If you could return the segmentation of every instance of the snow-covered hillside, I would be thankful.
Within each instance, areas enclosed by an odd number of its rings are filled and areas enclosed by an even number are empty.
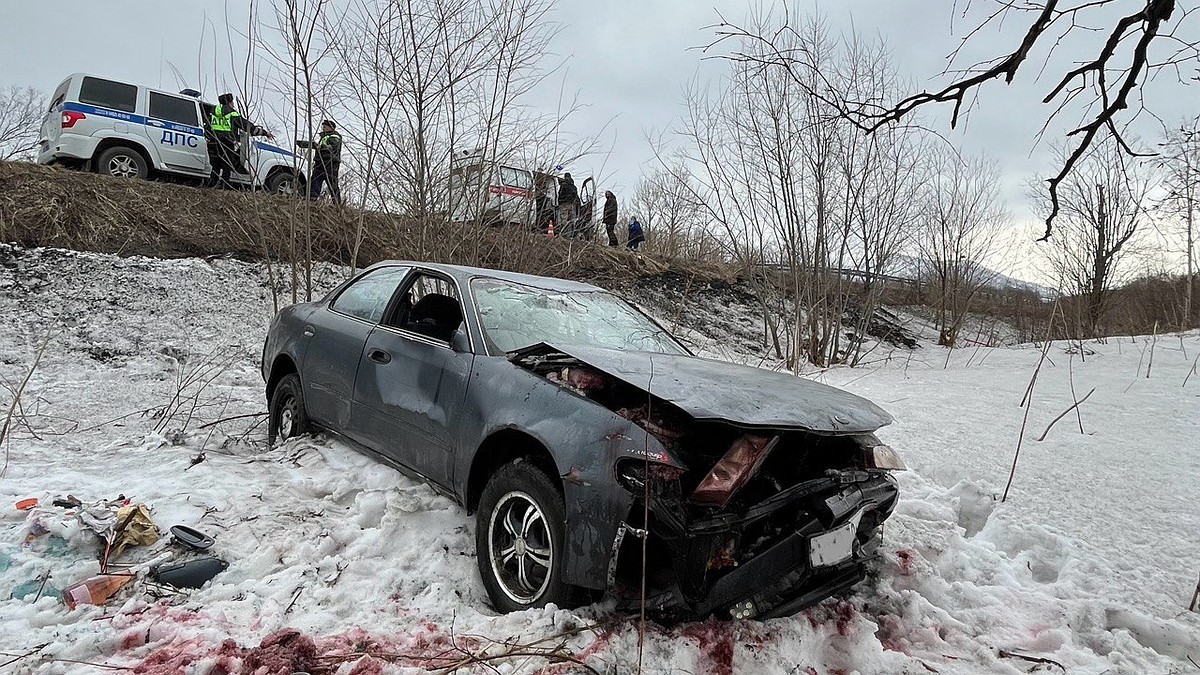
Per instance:
[[[133,672],[154,674],[228,672],[444,672],[459,664],[467,671],[515,673],[636,672],[639,624],[603,604],[496,616],[475,571],[472,519],[452,502],[335,441],[320,436],[266,449],[258,355],[272,303],[262,267],[227,259],[166,261],[0,246],[0,375],[7,387],[18,387],[46,345],[14,418],[0,498],[0,671],[50,673]],[[936,347],[880,353],[870,368],[829,370],[814,376],[874,399],[898,419],[879,435],[900,451],[912,470],[900,474],[902,500],[888,526],[877,579],[790,619],[646,626],[642,670],[649,673],[1019,673],[1140,674],[1196,672],[1200,656],[1200,615],[1185,611],[1200,571],[1200,372],[1185,381],[1200,352],[1200,334],[1085,344],[1085,354],[1053,344],[1035,389],[1010,501],[999,504],[1025,411],[1018,407],[1041,353],[1034,347],[945,351]],[[86,502],[123,496],[148,505],[159,528],[184,523],[215,536],[214,553],[231,564],[209,586],[180,597],[140,584],[107,606],[66,610],[53,591],[98,572],[93,539],[57,507],[26,513],[12,507],[21,498],[51,499],[69,493]],[[703,351],[749,362],[755,356],[738,346],[706,343]],[[1091,392],[1078,417],[1069,413],[1038,441],[1049,423],[1072,404],[1071,386],[1080,398]],[[165,540],[124,554],[132,562],[169,547]],[[25,541],[35,517],[50,531]],[[321,283],[336,283],[340,270],[328,268]],[[531,653],[553,650],[555,663]]]

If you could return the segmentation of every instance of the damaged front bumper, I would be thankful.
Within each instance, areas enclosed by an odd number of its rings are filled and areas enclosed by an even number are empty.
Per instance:
[[[618,586],[616,558],[624,547],[641,550],[640,542],[629,542],[630,535],[653,538],[656,556],[648,559],[646,575],[660,586],[650,597],[659,610],[701,617],[715,614],[735,618],[770,618],[792,614],[855,585],[865,577],[865,562],[873,558],[881,538],[881,525],[895,507],[899,491],[895,479],[883,470],[828,470],[824,476],[788,487],[737,513],[722,512],[698,515],[669,488],[651,478],[651,486],[626,473],[625,484],[649,496],[650,525],[643,528],[623,526],[617,538],[611,580]]]

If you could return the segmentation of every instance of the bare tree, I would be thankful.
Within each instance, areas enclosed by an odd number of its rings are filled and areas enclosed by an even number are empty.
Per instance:
[[[931,151],[928,168],[929,175],[922,198],[921,226],[916,239],[923,279],[936,316],[940,345],[955,346],[973,302],[994,275],[984,264],[995,251],[999,229],[1008,219],[1000,205],[996,186],[998,177],[992,162],[984,158],[963,156],[954,149],[940,146]]]
[[[1196,325],[1198,321],[1194,299],[1196,285],[1195,242],[1195,226],[1196,212],[1200,205],[1200,120],[1193,119],[1168,132],[1162,145],[1163,151],[1159,161],[1167,194],[1161,206],[1169,216],[1182,217],[1185,243],[1186,272],[1184,306],[1184,327],[1189,328]]]
[[[745,267],[746,276],[756,280],[763,305],[765,340],[798,371],[802,362],[824,365],[857,360],[864,332],[845,330],[848,318],[860,329],[867,324],[880,294],[870,286],[897,254],[911,216],[912,195],[923,177],[917,172],[916,129],[896,126],[870,137],[829,102],[850,96],[883,97],[899,86],[883,43],[833,37],[821,19],[811,18],[795,30],[780,31],[780,20],[769,12],[755,16],[754,33],[778,35],[778,45],[804,60],[804,68],[789,73],[773,66],[762,41],[747,37],[740,45],[746,58],[730,61],[730,72],[717,91],[694,90],[688,95],[688,116],[682,129],[699,187],[694,189],[732,257]],[[854,279],[869,279],[865,293]]]
[[[28,160],[34,158],[34,151],[37,146],[41,124],[46,114],[47,104],[45,95],[31,87],[10,86],[0,91],[0,160]]]
[[[1082,158],[1077,169],[1060,187],[1059,235],[1047,251],[1048,259],[1062,291],[1085,299],[1076,324],[1080,333],[1072,337],[1100,337],[1104,318],[1110,308],[1111,291],[1117,282],[1125,279],[1125,263],[1131,255],[1134,236],[1148,221],[1146,206],[1151,183],[1144,165],[1128,156],[1112,141],[1096,145]]]
[[[640,180],[631,199],[626,202],[625,217],[637,216],[648,235],[647,247],[667,258],[686,257],[699,260],[715,254],[716,243],[707,235],[704,206],[696,199],[697,191],[686,164],[677,161],[672,166],[654,171]],[[622,225],[618,220],[618,232]]]
[[[788,21],[771,31],[743,27],[723,20],[715,26],[716,36],[709,49],[729,41],[741,47],[726,58],[778,68],[862,128],[872,132],[902,120],[931,104],[953,103],[950,125],[954,128],[980,89],[994,81],[1013,82],[1020,73],[1035,77],[1054,71],[1053,86],[1042,101],[1048,108],[1044,130],[1063,110],[1075,105],[1083,105],[1083,122],[1065,134],[1072,146],[1061,157],[1060,169],[1047,180],[1050,206],[1046,213],[1043,240],[1048,239],[1060,210],[1059,189],[1095,142],[1111,138],[1129,156],[1136,153],[1123,137],[1123,125],[1132,120],[1144,105],[1139,87],[1163,70],[1176,75],[1181,83],[1195,78],[1183,76],[1184,68],[1200,64],[1200,42],[1187,34],[1188,22],[1196,8],[1177,9],[1175,0],[1046,0],[1034,1],[990,0],[949,4],[946,11],[956,20],[963,19],[975,25],[952,55],[942,75],[951,75],[948,85],[905,97],[894,103],[837,96],[812,83],[813,64],[801,46],[792,42],[797,30]],[[958,64],[958,55],[975,36],[1021,20],[1026,28],[1013,37],[1012,49],[968,66]],[[1045,54],[1042,64],[1027,65],[1035,53]],[[1061,54],[1067,48],[1080,50],[1085,56]]]

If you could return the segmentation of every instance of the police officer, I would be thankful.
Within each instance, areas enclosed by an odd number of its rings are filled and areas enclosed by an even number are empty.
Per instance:
[[[242,134],[247,133],[252,136],[265,136],[273,141],[274,135],[262,127],[255,125],[242,116],[234,107],[234,96],[230,93],[223,93],[218,98],[218,103],[211,115],[209,123],[210,138],[209,151],[212,171],[208,185],[212,187],[231,188],[230,175],[236,168],[241,173],[241,164],[239,152],[239,144]]]
[[[340,167],[342,144],[342,137],[337,133],[335,122],[327,119],[322,121],[320,135],[317,141],[297,141],[296,145],[301,148],[311,148],[317,150],[309,186],[309,198],[315,200],[320,196],[323,186],[327,181],[332,202],[339,205],[342,203],[338,178]]]

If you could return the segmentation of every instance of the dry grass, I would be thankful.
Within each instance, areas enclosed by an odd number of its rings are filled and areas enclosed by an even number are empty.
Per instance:
[[[29,164],[0,162],[0,239],[29,247],[46,246],[119,254],[164,257],[227,255],[261,260],[265,252],[277,260],[290,261],[296,224],[301,246],[311,232],[312,260],[350,264],[359,217],[364,219],[364,238],[355,263],[360,267],[385,259],[407,259],[462,264],[598,282],[681,273],[699,280],[731,281],[735,276],[733,269],[719,264],[673,260],[668,263],[650,256],[578,241],[551,239],[513,228],[483,228],[434,222],[416,222],[398,216],[340,208],[324,204],[312,206],[294,199],[260,193],[214,191],[182,185],[145,181],[123,181],[91,174]]]

